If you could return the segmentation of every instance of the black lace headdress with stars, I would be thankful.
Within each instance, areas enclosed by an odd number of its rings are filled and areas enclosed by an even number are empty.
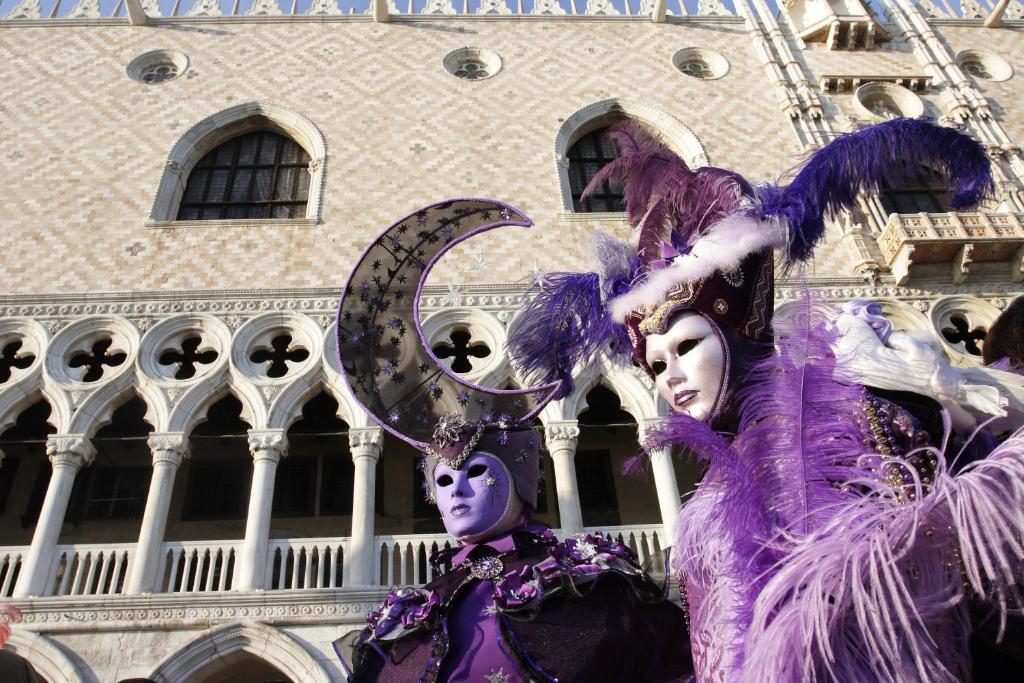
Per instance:
[[[336,333],[340,368],[354,398],[380,426],[427,454],[427,468],[441,461],[457,467],[475,450],[509,450],[515,440],[515,452],[509,452],[507,461],[522,466],[531,459],[536,480],[536,458],[521,456],[518,450],[539,450],[539,436],[531,431],[520,442],[519,434],[558,390],[558,382],[524,389],[501,390],[483,387],[460,378],[436,357],[424,337],[420,322],[419,301],[429,271],[448,249],[475,234],[503,226],[531,227],[532,221],[512,206],[490,199],[455,199],[432,204],[409,215],[386,229],[365,251],[356,264],[341,297]]]

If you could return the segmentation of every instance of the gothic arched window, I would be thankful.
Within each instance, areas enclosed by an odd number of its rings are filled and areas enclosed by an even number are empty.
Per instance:
[[[259,131],[245,134],[226,141],[205,155],[190,172],[178,213],[177,220],[202,220],[259,218],[305,218],[310,183],[309,156],[304,149],[291,139],[271,131]]]
[[[941,175],[929,167],[922,166],[904,172],[897,183],[882,182],[881,202],[887,213],[911,214],[916,213],[945,213],[951,211],[950,198],[951,196]]]
[[[611,127],[605,127],[593,131],[583,136],[572,145],[567,152],[569,181],[574,212],[625,212],[625,203],[621,187],[607,182],[584,200],[580,200],[583,190],[600,169],[618,156],[618,151],[614,142],[605,135]]]

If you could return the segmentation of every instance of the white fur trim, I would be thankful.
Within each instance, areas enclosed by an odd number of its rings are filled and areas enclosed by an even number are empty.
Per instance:
[[[718,271],[728,272],[737,268],[746,256],[769,247],[775,248],[785,246],[786,232],[777,220],[761,220],[744,214],[735,214],[725,218],[711,226],[704,235],[697,240],[689,253],[675,258],[671,266],[659,271],[652,271],[644,282],[611,302],[610,309],[613,319],[621,324],[629,313],[642,305],[657,305],[664,301],[669,291],[678,284],[703,279]]]

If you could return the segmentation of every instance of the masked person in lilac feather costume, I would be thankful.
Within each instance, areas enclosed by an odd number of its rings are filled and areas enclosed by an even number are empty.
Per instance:
[[[976,206],[993,190],[988,161],[981,146],[959,132],[919,120],[898,119],[840,137],[809,157],[787,185],[753,186],[735,172],[716,168],[692,169],[642,127],[628,126],[613,133],[621,154],[594,178],[591,189],[608,180],[622,181],[636,245],[598,238],[599,273],[557,273],[547,276],[512,331],[509,346],[514,361],[530,380],[559,381],[568,393],[574,369],[607,349],[630,351],[672,410],[645,447],[678,446],[706,464],[706,475],[679,515],[673,563],[691,613],[691,641],[698,681],[970,681],[972,619],[995,616],[995,644],[1008,613],[1012,625],[1018,614],[1024,527],[1024,437],[1017,430],[1024,419],[1024,391],[1018,375],[986,369],[955,370],[932,346],[891,329],[876,305],[856,301],[837,311],[815,304],[810,294],[773,325],[774,253],[791,269],[811,257],[830,213],[854,207],[856,198],[924,162],[946,173],[955,210]],[[1001,430],[1014,434],[997,448],[988,434]],[[972,463],[954,462],[969,451]]]
[[[355,268],[341,301],[337,332],[340,365],[354,397],[381,426],[421,450],[427,498],[436,503],[445,526],[458,545],[435,553],[429,560],[438,578],[422,587],[395,588],[369,617],[367,629],[335,644],[352,681],[430,681],[507,683],[533,681],[634,681],[663,682],[691,680],[693,671],[688,641],[675,636],[686,629],[685,613],[640,569],[630,548],[597,534],[584,534],[560,542],[548,528],[530,521],[538,496],[541,438],[527,424],[559,389],[557,383],[524,390],[493,390],[464,382],[444,368],[422,340],[418,308],[422,284],[435,261],[452,245],[479,232],[503,225],[530,226],[529,220],[509,206],[488,200],[454,200],[429,206],[390,227],[368,249]]]

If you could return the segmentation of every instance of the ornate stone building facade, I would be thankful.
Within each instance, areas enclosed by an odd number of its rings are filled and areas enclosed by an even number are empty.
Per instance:
[[[1024,282],[1024,113],[1019,95],[1024,58],[1024,4],[1011,2],[788,0],[778,8],[764,0],[71,0],[4,0],[0,5],[0,79],[4,86],[0,198],[0,596],[25,612],[8,646],[51,681],[345,680],[329,643],[358,625],[391,584],[428,581],[427,554],[447,542],[436,515],[418,496],[414,453],[376,428],[353,403],[339,377],[332,332],[339,288],[363,247],[391,222],[434,200],[456,196],[489,196],[515,204],[535,220],[531,231],[508,228],[460,245],[435,269],[421,305],[424,332],[437,355],[473,381],[501,387],[520,383],[503,352],[507,326],[531,285],[548,271],[580,269],[593,231],[626,232],[615,187],[583,202],[579,190],[614,150],[600,141],[603,128],[629,118],[658,131],[690,164],[734,167],[755,181],[779,178],[806,152],[840,133],[893,116],[924,116],[965,128],[989,149],[999,195],[978,213],[950,213],[944,190],[925,167],[830,224],[827,242],[802,278],[830,301],[877,298],[896,327],[928,336],[958,365],[976,364],[984,331]],[[638,370],[608,361],[581,370],[576,393],[546,409],[539,424],[549,447],[539,517],[567,534],[589,527],[620,535],[657,569],[680,500],[696,483],[696,469],[655,453],[649,482],[618,473],[644,430],[665,409]],[[776,299],[784,307],[800,284],[782,277]]]

